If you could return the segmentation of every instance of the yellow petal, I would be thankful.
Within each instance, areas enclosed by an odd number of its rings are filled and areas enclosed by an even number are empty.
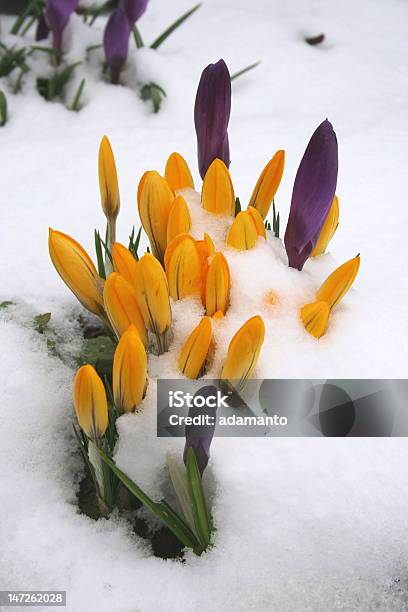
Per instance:
[[[99,151],[98,167],[102,209],[107,218],[116,219],[119,212],[120,204],[119,188],[115,161],[111,146],[107,136],[104,136],[101,141]]]
[[[135,281],[135,277],[137,261],[130,251],[125,246],[120,243],[114,243],[112,250],[112,255],[114,270],[119,273],[134,287]]]
[[[220,311],[215,312],[213,316],[212,315],[212,319],[218,321],[223,319],[225,315],[224,315],[223,311],[219,310]]]
[[[119,342],[115,351],[113,365],[113,391],[115,406],[123,412],[132,412],[142,401],[146,391],[147,383],[147,357],[145,348],[140,338],[138,331],[134,325],[130,325],[128,329],[124,332]]]
[[[171,189],[175,192],[180,189],[189,188],[194,189],[194,184],[192,176],[187,164],[183,157],[178,152],[173,152],[169,157],[166,164],[165,173],[165,177]]]
[[[257,315],[246,321],[233,337],[229,345],[226,359],[221,374],[220,378],[224,380],[237,381],[236,388],[242,388],[247,380],[251,375],[257,363],[262,345],[264,340],[265,330],[264,322],[261,317]]]
[[[71,290],[83,306],[95,314],[103,317],[105,316],[102,295],[103,285],[103,281],[99,276],[93,263],[86,252],[81,245],[69,236],[60,232],[50,228],[48,245],[51,259],[55,268],[62,279]]]
[[[211,319],[206,315],[195,328],[187,339],[183,346],[179,356],[178,363],[180,369],[183,374],[189,378],[194,379],[198,378],[202,372],[204,368],[212,341],[212,326]]]
[[[321,255],[324,253],[338,226],[339,222],[339,204],[338,197],[334,196],[332,204],[323,226],[317,242],[311,256],[314,257]]]
[[[202,280],[200,255],[193,237],[188,234],[181,234],[174,239],[167,248],[165,256],[165,266],[169,287],[169,291],[172,298],[176,300],[181,299],[189,295],[193,295],[201,292],[201,286]]]
[[[319,289],[316,295],[316,299],[327,302],[331,309],[341,300],[353,284],[359,269],[360,263],[360,257],[359,255],[343,264],[332,273],[326,280]]]
[[[217,253],[212,260],[207,273],[206,281],[205,304],[207,315],[212,316],[218,311],[222,311],[224,315],[228,307],[229,300],[230,280],[230,276],[228,264],[225,256],[221,253]]]
[[[191,228],[191,218],[188,206],[182,196],[177,196],[174,201],[171,207],[168,219],[167,230],[167,244],[169,244],[174,238],[180,234],[188,233]]]
[[[328,324],[330,312],[330,307],[325,301],[317,301],[312,303],[307,304],[301,308],[300,315],[303,325],[308,332],[316,338],[320,338],[326,332]]]
[[[88,437],[95,440],[103,436],[108,426],[108,409],[107,398],[105,388],[99,376],[92,365],[83,365],[77,372],[74,380],[73,389],[73,401],[77,419],[81,428]]]
[[[200,258],[201,264],[201,299],[204,306],[205,304],[205,295],[206,279],[208,271],[209,263],[209,258],[215,254],[215,246],[213,241],[211,237],[206,233],[204,233],[204,240],[196,240],[196,246],[198,250]]]
[[[228,245],[240,250],[247,250],[253,248],[256,244],[258,237],[258,232],[252,217],[248,211],[241,211],[235,218],[231,226],[227,235],[226,242]]]
[[[162,262],[167,244],[167,226],[170,210],[174,200],[174,196],[166,180],[155,171],[150,171],[142,177],[142,186],[140,190],[139,211],[141,222],[145,231],[149,238],[153,254]]]
[[[266,239],[266,231],[264,223],[262,218],[258,211],[253,207],[252,206],[248,206],[247,212],[251,217],[255,225],[257,232],[258,235]]]
[[[215,214],[229,215],[233,216],[235,211],[235,198],[234,191],[229,171],[223,162],[219,159],[215,159],[209,167],[204,178],[201,197],[202,205],[204,209]]]
[[[269,211],[271,204],[279,186],[283,174],[285,161],[285,152],[279,149],[268,163],[263,170],[256,184],[250,200],[249,205],[257,209],[263,219],[265,219]]]
[[[114,272],[106,279],[104,290],[104,299],[105,309],[112,327],[119,339],[132,323],[135,326],[144,345],[147,346],[147,335],[146,328],[142,314],[137,301],[135,291],[131,284],[119,273]]]
[[[135,284],[136,298],[146,326],[154,334],[164,334],[171,325],[171,315],[168,285],[165,273],[160,263],[155,257],[146,252],[137,264]]]

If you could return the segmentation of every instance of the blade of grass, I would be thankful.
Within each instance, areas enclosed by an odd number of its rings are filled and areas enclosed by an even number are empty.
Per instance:
[[[186,19],[187,19],[195,12],[200,8],[202,3],[199,3],[180,17],[163,32],[150,46],[153,49],[157,49],[175,30],[183,24]]]

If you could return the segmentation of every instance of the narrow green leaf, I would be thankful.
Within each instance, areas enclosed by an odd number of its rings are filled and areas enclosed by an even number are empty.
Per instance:
[[[15,305],[15,302],[7,300],[0,303],[0,309],[5,309],[12,305]]]
[[[150,46],[153,49],[157,49],[175,30],[183,24],[186,19],[187,19],[195,12],[200,8],[202,3],[199,3],[180,17],[163,32]]]
[[[51,313],[43,313],[45,314],[41,314],[34,317],[34,326],[36,330],[40,333],[44,333],[45,328],[49,322],[51,318]]]
[[[103,255],[102,252],[102,248],[100,235],[98,231],[94,229],[95,249],[97,258],[98,272],[100,277],[104,279],[106,279],[106,275]]]
[[[241,213],[241,205],[239,197],[236,197],[235,202],[235,217],[237,216],[240,211]]]
[[[3,91],[1,89],[0,91],[0,127],[4,126],[7,122],[8,114],[7,99]]]
[[[144,43],[139,30],[136,25],[134,25],[133,30],[133,35],[135,43],[137,48],[142,48],[144,47]]]
[[[169,453],[167,457],[167,464],[171,481],[185,519],[190,528],[197,537],[195,529],[194,517],[190,497],[186,469],[183,463],[177,458],[176,458]]]
[[[187,454],[187,476],[195,526],[195,530],[199,537],[199,540],[204,550],[209,546],[211,538],[211,530],[212,532],[211,520],[206,501],[201,478],[195,454],[192,448],[189,448]]]
[[[73,101],[71,108],[71,110],[76,112],[80,110],[80,99],[86,82],[85,78],[83,78],[80,83]]]
[[[231,81],[232,81],[238,78],[244,74],[258,66],[261,62],[260,60],[256,62],[235,73],[231,76]]]

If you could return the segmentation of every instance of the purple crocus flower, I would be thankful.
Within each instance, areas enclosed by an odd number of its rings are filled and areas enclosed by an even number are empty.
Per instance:
[[[38,19],[36,31],[35,35],[35,39],[37,42],[43,40],[47,38],[50,31],[50,29],[46,20],[44,12],[43,11]]]
[[[230,155],[227,129],[231,110],[231,79],[226,63],[221,58],[217,63],[208,65],[202,73],[198,87],[195,101],[194,118],[197,137],[198,162],[200,174],[203,179],[208,168],[214,159],[220,158],[228,168],[230,164]]]
[[[186,439],[183,457],[184,463],[186,463],[188,450],[192,448],[195,454],[201,476],[208,463],[210,455],[210,448],[215,428],[216,408],[205,405],[202,407],[191,407],[189,411],[189,416],[193,417],[198,416],[208,417],[208,424],[198,425],[186,425],[185,430]],[[215,386],[208,385],[202,388],[196,393],[194,397],[206,398],[217,394],[217,390]]]
[[[111,83],[118,84],[120,72],[126,62],[128,54],[129,40],[131,28],[128,18],[121,8],[117,8],[112,12],[105,29],[103,41],[106,58],[111,70]]]
[[[301,270],[314,248],[335,194],[338,170],[338,148],[336,135],[330,122],[326,119],[319,126],[313,134],[309,142],[297,172],[293,189],[290,212],[285,234],[284,241],[290,267]]]
[[[147,8],[148,0],[119,0],[118,6],[126,15],[128,19],[131,29],[143,14]]]
[[[56,52],[60,54],[62,50],[62,35],[71,15],[75,10],[79,4],[79,0],[46,0],[45,17],[53,35],[53,46]]]

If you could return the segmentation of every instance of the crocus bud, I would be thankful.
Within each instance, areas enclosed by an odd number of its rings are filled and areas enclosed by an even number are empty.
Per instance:
[[[191,228],[191,218],[188,206],[182,196],[177,196],[174,201],[171,207],[168,219],[167,228],[167,244],[170,244],[175,237],[181,234],[188,233]]]
[[[197,91],[194,112],[194,118],[197,137],[198,164],[201,177],[204,177],[211,163],[217,158],[223,161],[228,168],[230,164],[228,133],[228,128],[231,106],[231,81],[230,74],[224,60],[220,59],[216,64],[211,64],[205,68],[201,76]]]
[[[307,304],[301,308],[300,315],[303,325],[308,332],[316,338],[320,338],[326,332],[328,324],[330,312],[330,307],[325,301],[317,301],[312,303]]]
[[[215,254],[215,246],[210,236],[206,233],[204,233],[204,240],[196,240],[196,246],[198,250],[200,258],[201,264],[201,297],[203,305],[205,305],[205,298],[206,280],[208,271],[209,263],[209,258]]]
[[[139,195],[138,202],[140,219],[144,229],[149,238],[150,243],[153,254],[158,258],[160,262],[164,262],[164,254],[167,244],[167,226],[169,214],[174,200],[174,196],[166,180],[155,171],[150,171],[143,175],[138,193]]]
[[[83,365],[77,372],[74,380],[73,391],[73,399],[76,416],[80,427],[91,440],[95,441],[104,435],[108,426],[108,408],[106,392],[102,381],[93,366],[89,365]]]
[[[239,212],[235,218],[227,234],[226,243],[231,246],[239,250],[247,250],[251,249],[255,246],[259,236],[265,238],[266,236],[265,226],[259,213],[255,208],[249,206],[248,210]]]
[[[45,17],[53,35],[53,46],[55,51],[60,54],[62,50],[62,35],[71,15],[76,9],[79,3],[79,0],[47,0],[45,8]]]
[[[155,334],[158,346],[158,350],[160,354],[167,350],[166,332],[170,328],[172,319],[169,298],[169,290],[166,275],[160,263],[153,255],[146,253],[137,263],[135,283],[136,298],[146,326],[148,330]]]
[[[220,310],[224,315],[228,307],[230,286],[230,276],[228,264],[225,256],[221,253],[217,253],[212,260],[209,266],[206,278],[205,299],[205,304],[207,315],[212,316]]]
[[[148,0],[119,0],[118,6],[125,14],[128,20],[131,27],[136,23],[143,14],[147,8]]]
[[[116,8],[112,12],[105,29],[103,42],[106,59],[111,71],[111,81],[114,85],[119,83],[119,75],[127,59],[128,53],[129,39],[131,31],[131,26],[127,17],[123,10]]]
[[[203,417],[208,417],[207,422],[201,420],[206,424],[200,425],[186,425],[185,430],[186,439],[183,457],[184,462],[186,465],[188,449],[192,448],[195,454],[200,474],[202,475],[208,463],[210,455],[210,448],[215,429],[216,412],[215,408],[206,404],[202,407],[196,407],[194,401],[192,406],[189,410],[188,416],[193,418],[197,416]],[[216,396],[217,390],[215,386],[208,385],[198,390],[194,397],[206,398],[212,396]]]
[[[229,215],[233,216],[235,212],[235,198],[233,186],[229,171],[223,161],[219,159],[215,159],[209,167],[204,178],[201,197],[203,208],[211,213],[223,215]]]
[[[212,340],[212,325],[210,317],[205,316],[194,329],[185,342],[181,350],[178,360],[178,365],[182,373],[187,377],[193,379],[197,379],[203,372],[206,363]]]
[[[119,188],[115,161],[112,149],[108,137],[104,136],[101,141],[99,151],[98,167],[102,209],[108,220],[115,220],[119,212],[120,204]]]
[[[147,357],[145,348],[140,338],[138,330],[134,325],[130,325],[123,334],[116,348],[113,363],[113,393],[116,408],[123,412],[132,412],[142,401],[146,392],[147,382]]]
[[[185,160],[178,152],[174,152],[168,158],[165,169],[165,177],[171,189],[175,192],[181,189],[190,188],[194,189],[194,184],[192,176],[188,166]]]
[[[220,379],[231,381],[234,387],[238,390],[242,389],[248,379],[251,375],[256,366],[264,339],[265,331],[264,322],[260,316],[254,316],[245,322],[232,338],[229,345],[227,355],[222,370]]]
[[[328,214],[325,221],[322,229],[320,233],[315,247],[311,255],[313,257],[315,257],[324,254],[328,245],[337,229],[339,222],[339,202],[337,196],[334,196],[334,198]]]
[[[249,205],[257,209],[263,219],[267,217],[271,204],[279,186],[283,173],[285,161],[285,152],[282,150],[278,150],[263,170],[256,184],[250,200]]]
[[[44,12],[41,12],[37,22],[35,37],[36,42],[38,42],[47,38],[50,31]]]
[[[129,282],[119,273],[113,271],[106,280],[103,294],[105,309],[112,327],[117,337],[120,338],[132,323],[135,326],[144,345],[147,346],[147,335],[145,323],[138,304],[135,291]]]
[[[360,257],[359,255],[346,262],[336,269],[326,280],[319,289],[316,295],[316,300],[322,300],[328,303],[329,306],[332,310],[336,304],[341,300],[351,287],[355,279],[359,269],[360,263]]]
[[[103,288],[103,281],[99,276],[93,262],[80,244],[70,237],[62,232],[56,231],[50,228],[48,245],[50,257],[55,268],[62,279],[85,308],[97,315],[105,318],[102,294]]]
[[[164,263],[169,286],[170,295],[174,300],[182,299],[187,296],[201,293],[201,285],[202,281],[201,268],[201,258],[194,239],[190,234],[181,234],[174,239],[169,245],[166,250]]]
[[[112,250],[112,258],[113,262],[114,270],[122,275],[133,287],[135,286],[136,270],[137,262],[135,258],[131,252],[125,246],[120,243],[114,243]]]
[[[311,254],[316,244],[334,197],[336,188],[338,167],[338,151],[336,135],[330,122],[326,119],[316,130],[312,136],[299,166],[295,180],[289,217],[284,239],[289,265],[291,267],[302,270],[304,263]]]

